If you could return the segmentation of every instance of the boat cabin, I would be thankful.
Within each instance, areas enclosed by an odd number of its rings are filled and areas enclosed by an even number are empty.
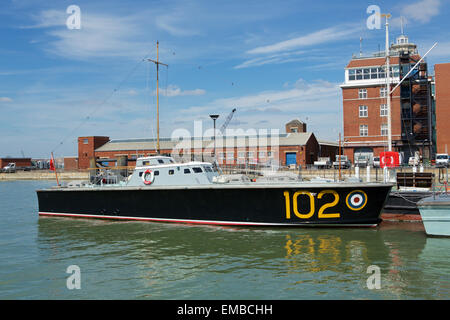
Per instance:
[[[196,185],[213,184],[213,177],[218,176],[219,174],[213,165],[207,162],[198,162],[176,163],[172,157],[162,156],[151,156],[147,157],[142,157],[137,159],[135,168],[127,183],[128,186],[143,186],[147,187],[158,186],[183,185]]]

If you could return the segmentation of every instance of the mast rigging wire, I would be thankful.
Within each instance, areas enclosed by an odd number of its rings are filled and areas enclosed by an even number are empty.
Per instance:
[[[117,86],[117,87],[113,89],[107,97],[90,113],[80,122],[80,124],[73,129],[54,147],[51,152],[52,152],[56,151],[59,147],[63,145],[66,140],[77,130],[81,127],[88,121],[89,121],[94,114],[101,109],[112,96],[117,92],[118,92],[125,82],[127,82],[131,75],[135,72],[142,62],[146,61],[146,59],[149,55],[151,53],[149,53],[142,59],[136,63],[136,64],[131,70]]]

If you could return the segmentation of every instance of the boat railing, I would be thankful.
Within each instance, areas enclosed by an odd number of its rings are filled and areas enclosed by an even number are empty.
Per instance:
[[[97,185],[105,185],[118,184],[122,181],[126,181],[133,171],[135,167],[127,167],[129,166],[121,167],[104,167],[90,168],[88,169],[89,173],[89,180],[92,184]]]

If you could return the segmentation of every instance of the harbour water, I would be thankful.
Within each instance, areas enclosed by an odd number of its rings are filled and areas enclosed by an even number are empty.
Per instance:
[[[450,299],[450,238],[426,238],[422,222],[383,223],[375,228],[237,228],[142,222],[132,222],[46,217],[38,217],[36,189],[55,185],[54,181],[9,181],[0,183],[0,299],[275,299]],[[80,269],[80,289],[68,289],[67,281],[71,274],[66,272],[68,267],[74,265]],[[375,288],[368,286],[374,265],[380,272],[380,287]]]

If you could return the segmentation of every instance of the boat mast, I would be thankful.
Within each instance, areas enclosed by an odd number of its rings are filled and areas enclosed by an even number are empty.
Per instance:
[[[156,64],[156,73],[157,77],[156,84],[157,106],[157,153],[160,154],[160,139],[159,120],[159,65],[163,65],[167,67],[169,66],[159,61],[159,41],[157,41],[157,56],[156,60],[148,59],[147,60]]]
[[[388,19],[392,16],[389,14],[382,14],[381,16],[386,18],[386,41],[385,45],[386,67],[386,87],[387,111],[388,115],[387,119],[388,123],[387,122],[388,130],[388,151],[392,151],[392,131],[391,108],[391,102],[390,81],[390,64],[389,41],[389,26]]]

